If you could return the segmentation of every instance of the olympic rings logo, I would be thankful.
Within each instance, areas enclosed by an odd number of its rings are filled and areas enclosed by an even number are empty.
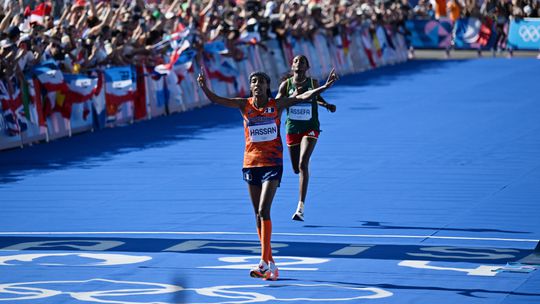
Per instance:
[[[97,278],[96,279],[72,281],[45,281],[10,283],[0,284],[0,302],[43,299],[58,296],[69,296],[73,299],[80,301],[102,303],[147,304],[154,303],[169,304],[169,302],[155,301],[158,295],[176,298],[186,298],[182,293],[190,292],[195,293],[188,298],[203,301],[199,303],[255,303],[280,301],[284,302],[295,301],[325,302],[336,301],[353,301],[361,299],[378,299],[393,296],[391,292],[378,288],[353,286],[342,284],[330,284],[324,283],[320,284],[238,285],[218,286],[199,288],[186,288],[176,285],[146,282],[120,281]],[[275,286],[294,288],[304,290],[312,288],[316,291],[326,288],[338,289],[341,297],[323,298],[304,297],[294,298],[279,297],[280,288],[270,288]],[[217,302],[210,302],[202,297],[222,298]],[[254,289],[261,289],[274,295],[251,291]],[[96,289],[102,286],[103,290],[87,290],[87,286]],[[135,302],[133,296],[139,296],[139,300]],[[53,288],[47,287],[53,284]],[[110,288],[116,285],[116,289]],[[224,302],[224,298],[230,300]]]
[[[536,25],[521,25],[518,30],[518,32],[523,41],[528,42],[536,42],[540,40],[540,25],[534,26]]]

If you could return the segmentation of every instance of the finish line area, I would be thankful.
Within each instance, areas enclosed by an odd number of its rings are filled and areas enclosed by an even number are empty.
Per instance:
[[[261,259],[253,212],[242,174],[243,129],[240,114],[235,110],[213,106],[163,118],[0,153],[0,303],[401,303],[540,303],[540,204],[540,100],[535,92],[540,61],[532,59],[479,59],[438,61],[419,60],[344,77],[323,96],[337,106],[336,114],[320,110],[322,132],[310,164],[310,177],[305,223],[290,220],[297,203],[298,177],[292,173],[288,152],[284,151],[284,175],[272,208],[272,250],[281,275],[276,282],[250,278],[248,272]]]

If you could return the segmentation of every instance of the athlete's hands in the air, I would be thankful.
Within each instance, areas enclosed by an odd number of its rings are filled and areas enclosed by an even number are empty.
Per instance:
[[[199,86],[200,87],[202,88],[206,86],[206,78],[203,71],[201,69],[201,72],[199,74],[197,78],[197,82]]]
[[[326,86],[327,88],[333,85],[334,82],[339,78],[336,73],[334,68],[332,68],[332,69],[325,84],[325,88]]]
[[[336,110],[336,105],[332,104],[329,104],[329,102],[326,106],[327,110],[331,112],[332,113],[334,113]]]

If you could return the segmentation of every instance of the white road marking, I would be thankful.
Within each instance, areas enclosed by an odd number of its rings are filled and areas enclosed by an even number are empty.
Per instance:
[[[274,232],[272,236],[302,236],[307,237],[311,236],[315,237],[356,238],[381,238],[412,239],[432,239],[455,240],[491,241],[514,242],[532,242],[536,243],[540,241],[539,239],[504,238],[484,237],[441,236],[427,235],[390,235],[356,234],[302,233]],[[55,231],[53,232],[0,232],[0,235],[22,236],[33,235],[134,235],[138,234],[143,235],[256,235],[256,233],[246,232],[238,232],[202,231],[186,232],[188,231],[115,231],[88,231],[66,232]]]

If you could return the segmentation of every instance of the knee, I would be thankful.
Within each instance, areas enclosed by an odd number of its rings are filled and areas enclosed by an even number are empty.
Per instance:
[[[270,212],[269,208],[262,208],[264,209],[260,209],[258,213],[258,219],[259,217],[261,221],[268,220],[270,220]]]
[[[301,160],[299,164],[299,170],[300,172],[304,172],[306,173],[308,172],[309,162],[308,160]]]
[[[299,164],[298,163],[293,161],[292,163],[292,167],[294,174],[299,174],[300,170],[299,168]]]

